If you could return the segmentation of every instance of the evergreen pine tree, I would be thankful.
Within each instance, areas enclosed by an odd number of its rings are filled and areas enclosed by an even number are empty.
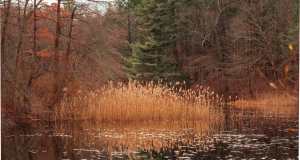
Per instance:
[[[129,76],[135,79],[144,81],[155,80],[155,81],[162,80],[165,82],[174,82],[181,79],[179,78],[183,75],[180,72],[178,61],[178,53],[177,48],[178,34],[180,30],[180,26],[178,22],[177,16],[179,11],[180,2],[177,0],[148,0],[141,3],[136,10],[136,15],[138,16],[139,36],[137,42],[131,45],[133,54],[129,60],[131,67],[127,69],[129,72]]]

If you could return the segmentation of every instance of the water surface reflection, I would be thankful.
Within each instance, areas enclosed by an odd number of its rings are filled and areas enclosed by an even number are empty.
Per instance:
[[[34,123],[17,125],[10,129],[2,132],[2,145],[1,152],[2,159],[73,159],[162,159],[265,159],[286,159],[290,158],[294,159],[298,158],[298,107],[289,108],[257,109],[240,109],[228,107],[225,112],[225,120],[204,121],[168,122],[153,123],[109,124],[101,124],[94,122],[78,122],[43,123],[38,122]]]

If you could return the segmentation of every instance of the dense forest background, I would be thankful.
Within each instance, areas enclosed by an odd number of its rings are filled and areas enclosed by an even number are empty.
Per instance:
[[[49,4],[41,0],[3,0],[1,4],[1,103],[2,109],[9,109],[18,114],[34,113],[43,115],[49,113],[60,101],[63,95],[74,95],[83,90],[93,91],[100,88],[110,80],[114,82],[127,82],[128,78],[135,79],[143,83],[152,81],[168,85],[179,83],[186,88],[193,88],[198,85],[208,87],[216,93],[245,99],[250,98],[255,98],[261,94],[271,91],[275,91],[279,93],[287,93],[298,98],[299,56],[299,0],[117,0],[112,2],[100,1],[91,1],[83,2],[59,0],[55,3]]]

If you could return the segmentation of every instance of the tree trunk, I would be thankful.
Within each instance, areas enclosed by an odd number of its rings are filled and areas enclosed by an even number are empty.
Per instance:
[[[70,61],[71,45],[72,34],[73,26],[73,21],[74,15],[76,8],[77,7],[75,7],[72,12],[70,22],[70,26],[68,36],[68,42],[66,54],[65,62],[64,62],[66,67],[67,75],[70,69]]]
[[[4,21],[2,30],[1,45],[1,60],[3,64],[6,63],[6,52],[5,54],[6,49],[5,45],[6,41],[6,32],[9,18],[10,10],[11,0],[8,0],[7,3],[7,8],[5,5],[5,0],[4,3],[4,16],[5,14]]]
[[[34,66],[36,65],[37,61],[37,43],[36,45],[37,41],[36,43],[37,39],[36,41],[37,37],[37,12],[36,14],[37,9],[37,5],[36,0],[34,0],[34,12],[33,10],[34,17],[34,21],[33,19],[34,23],[34,27],[33,25],[34,30],[33,41],[33,47],[34,59],[34,63],[33,61]]]
[[[59,55],[59,51],[60,51],[59,47],[61,30],[60,21],[60,8],[61,0],[59,0],[57,1],[57,5],[56,24],[56,33],[55,40],[53,65],[54,87],[54,99],[52,105],[50,106],[53,110],[54,105],[59,102],[60,99],[62,95],[62,89],[63,91],[62,84],[63,84],[62,80],[62,76],[60,70],[60,66],[59,60],[60,62]]]
[[[19,40],[17,48],[17,54],[15,64],[15,68],[14,81],[17,91],[18,89],[20,94],[18,94],[16,93],[14,97],[15,97],[14,101],[14,106],[21,107],[23,102],[24,104],[25,102],[23,101],[25,97],[23,89],[24,86],[22,85],[23,83],[22,81],[24,77],[24,67],[22,66],[23,62],[22,48],[23,42],[23,33],[25,32],[26,16],[26,11],[28,3],[29,0],[26,0],[23,12],[23,16],[21,15],[21,11],[20,0],[18,0],[19,13],[18,18],[20,34],[19,35]]]
[[[249,68],[247,72],[248,72],[247,77],[247,85],[249,89],[250,98],[254,98],[254,96],[252,86],[252,77],[250,71],[251,73],[251,69]]]

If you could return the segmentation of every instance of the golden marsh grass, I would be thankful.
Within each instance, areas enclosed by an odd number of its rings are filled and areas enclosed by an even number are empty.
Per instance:
[[[230,103],[238,107],[246,107],[253,106],[257,107],[272,106],[297,106],[299,105],[299,101],[298,97],[295,97],[290,95],[286,93],[265,93],[260,95],[254,100],[240,100],[233,102]]]
[[[73,119],[94,120],[106,122],[114,122],[118,121],[120,122],[139,121],[137,122],[148,121],[175,120],[182,121],[180,120],[213,119],[223,118],[221,112],[216,110],[213,106],[219,104],[222,98],[212,92],[209,91],[209,88],[203,88],[199,86],[194,90],[185,90],[177,86],[173,87],[168,87],[154,84],[152,81],[144,85],[135,81],[129,81],[128,84],[119,83],[115,85],[111,82],[100,90],[92,91],[83,91],[79,90],[77,94],[73,96],[65,96],[55,110],[55,119],[65,120],[66,119]]]

